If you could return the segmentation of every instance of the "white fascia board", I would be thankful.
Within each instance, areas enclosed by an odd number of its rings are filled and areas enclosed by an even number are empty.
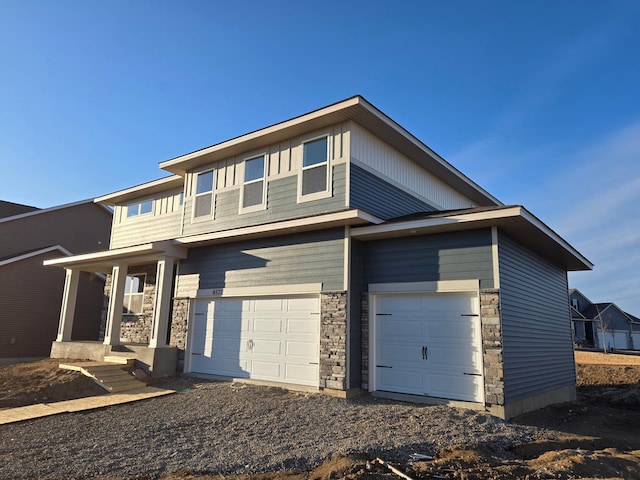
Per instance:
[[[77,206],[84,204],[88,204],[93,203],[93,199],[87,199],[79,201],[62,205],[52,207],[44,209],[40,209],[4,218],[0,219],[0,223],[4,223],[25,218],[48,213],[54,211]]]
[[[184,181],[184,177],[177,175],[174,175],[162,178],[112,193],[101,196],[94,199],[94,203],[109,205],[115,205],[120,202],[129,199],[142,196],[146,194],[154,194],[162,191],[170,187],[177,188],[182,185]]]
[[[21,261],[55,251],[58,251],[67,257],[72,256],[72,253],[60,245],[53,246],[38,250],[0,261],[0,267]]]
[[[517,206],[498,210],[458,214],[413,220],[402,221],[362,227],[354,227],[351,235],[355,238],[365,237],[375,235],[413,230],[457,224],[499,219],[499,218],[516,217],[520,216],[522,207]]]
[[[272,223],[216,232],[195,235],[183,237],[173,240],[174,245],[186,245],[213,242],[231,239],[237,239],[245,237],[264,236],[280,233],[295,233],[301,231],[311,230],[319,226],[346,225],[356,221],[363,223],[381,224],[383,220],[368,213],[357,209],[350,210],[305,218]]]
[[[114,262],[128,260],[133,260],[150,256],[169,256],[182,259],[186,258],[187,254],[186,249],[174,245],[167,241],[163,241],[128,247],[117,249],[77,255],[65,258],[48,260],[43,265],[50,266],[69,267],[80,266],[110,262]]]

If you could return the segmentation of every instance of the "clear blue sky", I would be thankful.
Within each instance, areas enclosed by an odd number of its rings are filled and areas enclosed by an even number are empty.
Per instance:
[[[217,1],[70,1],[3,0],[0,4],[0,199],[45,207],[91,198],[164,176],[157,163],[358,94],[365,97],[506,204],[523,204],[597,265],[593,272],[570,274],[570,283],[594,301],[611,301],[640,317],[640,1],[521,1]]]

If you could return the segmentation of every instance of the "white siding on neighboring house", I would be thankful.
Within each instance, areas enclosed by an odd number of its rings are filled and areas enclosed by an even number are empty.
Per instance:
[[[380,173],[389,180],[409,191],[421,197],[429,203],[441,209],[452,209],[467,208],[475,206],[472,201],[458,192],[380,139],[356,123],[350,122],[350,152],[351,160],[363,167]]]

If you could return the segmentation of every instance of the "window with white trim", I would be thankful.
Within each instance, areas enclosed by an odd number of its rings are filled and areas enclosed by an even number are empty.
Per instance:
[[[196,218],[198,217],[211,216],[213,211],[214,170],[210,170],[204,172],[198,173],[196,179],[196,187],[194,205],[194,212],[193,216]]]
[[[146,275],[140,274],[136,275],[127,276],[125,282],[125,287],[123,301],[123,314],[134,315],[142,313],[143,307],[144,288]]]
[[[266,197],[265,180],[265,155],[262,155],[245,160],[244,165],[244,181],[242,187],[242,199],[241,210],[247,209],[254,210],[261,209],[265,204]]]
[[[303,143],[301,178],[300,181],[300,197],[329,191],[329,173],[328,150],[328,136],[320,138]]]
[[[153,208],[153,200],[149,199],[127,205],[127,217],[132,217],[147,214],[152,212]]]

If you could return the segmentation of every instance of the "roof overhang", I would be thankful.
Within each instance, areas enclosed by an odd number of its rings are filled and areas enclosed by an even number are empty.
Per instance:
[[[167,191],[174,188],[181,188],[184,183],[184,178],[178,175],[173,175],[139,185],[95,198],[93,202],[100,204],[113,206],[131,201],[141,197]]]
[[[467,177],[414,136],[362,97],[355,96],[345,100],[300,116],[217,144],[176,158],[161,162],[159,167],[172,173],[184,176],[187,172],[233,156],[238,155],[342,122],[350,120],[354,121],[384,140],[397,150],[417,163],[479,205],[503,205],[500,201]]]
[[[527,247],[556,264],[560,265],[569,271],[592,270],[593,264],[562,238],[522,206],[506,206],[492,209],[472,209],[463,211],[437,214],[418,219],[414,219],[384,223],[379,225],[359,227],[351,230],[352,237],[364,241],[457,231],[491,227],[495,226]]]
[[[297,219],[228,230],[183,237],[173,240],[174,245],[193,247],[275,236],[339,227],[369,224],[381,224],[383,220],[359,209],[351,209],[338,212]]]
[[[79,270],[106,273],[111,273],[114,265],[120,263],[130,265],[138,265],[156,262],[159,258],[164,256],[179,259],[185,259],[187,256],[187,249],[174,245],[169,241],[163,241],[117,249],[92,253],[77,255],[55,259],[47,260],[42,263],[46,266],[54,266]]]

